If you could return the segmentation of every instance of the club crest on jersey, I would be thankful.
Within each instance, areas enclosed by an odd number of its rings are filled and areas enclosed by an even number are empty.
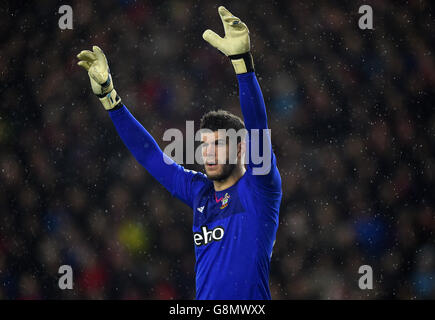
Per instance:
[[[222,204],[220,208],[221,209],[223,209],[228,206],[228,202],[230,197],[228,193],[226,193],[224,197],[221,201],[221,205]]]

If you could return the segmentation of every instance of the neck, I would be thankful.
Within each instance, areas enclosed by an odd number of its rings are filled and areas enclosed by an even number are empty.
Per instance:
[[[243,165],[238,165],[234,170],[232,175],[227,178],[223,180],[217,180],[213,181],[215,191],[219,191],[224,190],[232,186],[237,183],[238,180],[245,174],[246,170],[244,166]]]

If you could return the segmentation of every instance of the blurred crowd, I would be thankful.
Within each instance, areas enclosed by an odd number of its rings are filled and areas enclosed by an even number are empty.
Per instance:
[[[236,4],[208,1],[72,1],[73,30],[59,29],[58,1],[46,1],[1,3],[0,16],[0,299],[193,299],[195,288],[192,210],[173,197],[138,164],[120,140],[109,117],[91,90],[86,73],[77,64],[76,54],[97,44],[106,52],[116,88],[126,106],[163,147],[168,143],[162,140],[164,130],[177,127],[184,132],[186,120],[194,120],[197,127],[203,113],[220,107],[241,116],[236,77],[229,61],[201,39],[206,28],[224,33],[216,8],[222,4],[248,24],[257,76],[264,95],[283,191],[280,222],[271,263],[270,285],[273,299],[435,299],[435,214],[434,210],[435,142],[434,90],[435,86],[434,34],[435,24],[430,1],[410,1],[403,5],[393,1],[372,1],[374,30],[358,29],[358,1],[244,1]],[[59,290],[59,266],[70,265],[74,273],[74,290]],[[371,265],[373,272],[373,290],[361,290],[358,285],[361,265]],[[201,170],[197,165],[186,168]]]

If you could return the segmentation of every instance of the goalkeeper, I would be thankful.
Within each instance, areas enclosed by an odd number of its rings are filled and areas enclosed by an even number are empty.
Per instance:
[[[262,300],[271,298],[269,283],[270,260],[278,226],[279,209],[282,195],[281,180],[276,164],[276,159],[271,147],[270,137],[267,128],[267,120],[264,100],[254,72],[254,66],[250,48],[249,32],[247,26],[221,5],[218,10],[224,27],[225,33],[224,39],[209,29],[203,33],[203,39],[230,58],[238,80],[240,101],[244,122],[238,117],[226,111],[210,111],[202,117],[200,127],[210,131],[201,135],[205,174],[185,169],[170,159],[159,147],[153,138],[131,114],[114,88],[106,58],[100,48],[94,46],[92,51],[85,50],[78,54],[78,64],[86,69],[90,78],[92,89],[108,112],[121,139],[140,164],[173,195],[188,205],[193,209],[193,237],[195,248],[196,299],[218,300],[237,299]],[[218,132],[218,129],[232,129],[236,131],[247,128],[247,137],[238,142],[234,152],[230,151],[228,140]],[[261,167],[249,159],[246,167],[243,160],[247,147],[262,154],[270,154],[269,161],[259,174],[255,171]],[[254,146],[251,137],[251,129],[258,129],[260,141],[265,138],[266,144]],[[230,164],[230,158],[236,160]]]

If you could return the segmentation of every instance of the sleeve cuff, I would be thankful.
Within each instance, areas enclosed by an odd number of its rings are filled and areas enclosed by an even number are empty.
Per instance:
[[[126,106],[122,103],[119,103],[118,105],[111,109],[107,110],[110,114],[115,114],[125,112],[123,111],[127,110]]]
[[[254,64],[252,55],[249,51],[247,53],[229,56],[233,65],[236,74],[242,74],[255,71],[254,70]]]
[[[252,81],[255,77],[255,72],[251,71],[253,72],[249,72],[241,74],[237,74],[237,78],[239,82],[243,82]]]

